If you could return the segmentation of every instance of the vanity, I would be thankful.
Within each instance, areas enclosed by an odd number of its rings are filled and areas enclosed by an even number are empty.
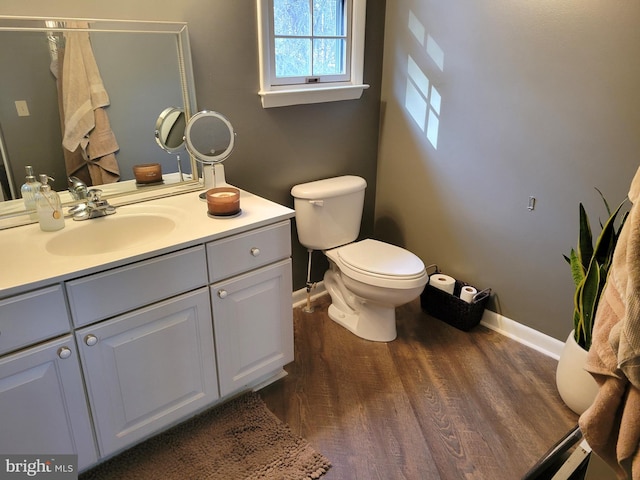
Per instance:
[[[211,406],[284,375],[283,366],[293,360],[291,253],[291,209],[241,190],[241,214],[227,218],[211,218],[197,193],[189,192],[118,207],[115,215],[79,222],[67,219],[65,228],[57,232],[41,232],[37,223],[0,231],[0,417],[0,452],[7,454],[78,454],[78,470],[83,470]]]

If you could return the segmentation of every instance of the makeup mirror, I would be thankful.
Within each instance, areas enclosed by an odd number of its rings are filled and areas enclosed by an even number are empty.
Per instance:
[[[179,151],[183,148],[186,122],[183,108],[169,107],[164,110],[157,119],[155,127],[155,139],[159,146],[168,153],[175,153]]]
[[[223,167],[221,163],[229,157],[234,149],[236,133],[228,119],[218,112],[206,110],[197,113],[190,118],[185,129],[185,142],[188,151],[198,162],[202,163],[205,192],[200,194],[201,199],[206,199],[206,190],[226,184]]]
[[[155,129],[155,138],[158,145],[169,154],[176,154],[177,167],[180,181],[184,181],[184,177],[179,153],[184,149],[184,137],[186,122],[186,118],[183,108],[169,107],[162,111],[156,122]]]

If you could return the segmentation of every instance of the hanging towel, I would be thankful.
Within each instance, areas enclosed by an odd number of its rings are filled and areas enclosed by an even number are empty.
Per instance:
[[[82,149],[78,148],[72,152],[67,149],[63,146],[62,148],[65,162],[65,170],[68,176],[76,176],[88,186],[93,185],[83,153]],[[51,71],[56,78],[56,84],[58,95],[58,105],[61,129],[63,136],[65,129],[65,122],[63,102],[62,84],[63,72],[63,65],[65,54],[65,50],[63,45],[58,45],[57,54],[53,59],[50,67]]]
[[[579,422],[582,431],[591,448],[617,472],[619,479],[628,478],[630,472],[632,480],[640,480],[640,256],[640,167],[632,182],[628,196],[633,205],[618,240],[608,278],[595,317],[592,346],[588,353],[585,368],[592,374],[599,386],[599,390],[591,407],[581,415]]]
[[[80,169],[87,169],[93,185],[115,182],[120,178],[118,165],[114,154],[119,148],[109,124],[108,117],[103,107],[109,106],[109,97],[103,84],[90,42],[89,33],[85,31],[65,32],[65,44],[61,78],[63,121],[63,148],[72,154],[66,156],[68,174],[78,176]],[[73,27],[88,28],[87,22],[73,22]]]
[[[95,123],[95,127],[89,134],[89,142],[87,148],[87,158],[89,171],[93,185],[97,185],[116,182],[119,178],[119,170],[116,158],[115,153],[119,148],[115,136],[110,127],[110,123],[106,111],[102,108],[98,108],[94,111]]]
[[[65,54],[62,79],[63,103],[65,122],[65,131],[63,139],[63,146],[73,153],[79,145],[87,141],[86,136],[95,127],[94,112],[95,108],[109,106],[109,97],[104,86],[92,51],[88,32],[84,31],[65,32]],[[74,26],[87,29],[89,25],[85,22],[77,22]]]

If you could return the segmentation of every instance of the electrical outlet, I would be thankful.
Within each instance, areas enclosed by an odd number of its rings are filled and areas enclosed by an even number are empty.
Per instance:
[[[536,199],[534,196],[530,196],[528,202],[527,210],[532,211],[535,209]]]
[[[15,104],[18,116],[23,117],[31,116],[30,115],[27,103],[25,100],[18,100],[14,102],[16,103]]]

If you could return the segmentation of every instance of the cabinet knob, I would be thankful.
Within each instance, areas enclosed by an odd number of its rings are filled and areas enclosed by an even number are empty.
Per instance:
[[[98,339],[95,335],[91,334],[90,334],[86,336],[84,340],[86,345],[91,346],[95,345],[98,341]]]
[[[256,257],[260,255],[260,251],[259,248],[255,247],[254,247],[252,248],[251,248],[250,252],[252,256]]]
[[[222,289],[220,289],[217,294],[219,298],[223,299],[227,297],[228,293],[226,290]]]
[[[57,352],[58,355],[60,359],[65,359],[71,356],[72,352],[68,347],[60,347]]]

